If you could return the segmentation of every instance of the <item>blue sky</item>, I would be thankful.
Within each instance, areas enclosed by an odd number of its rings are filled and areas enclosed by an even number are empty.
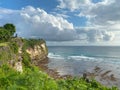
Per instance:
[[[16,25],[17,32],[19,36],[27,38],[42,38],[46,40],[49,46],[50,45],[120,45],[119,38],[120,40],[120,14],[119,12],[120,8],[119,4],[120,4],[118,0],[67,0],[49,0],[51,1],[45,0],[1,0],[0,3],[0,24],[1,26],[5,24],[6,23],[12,23]]]
[[[36,8],[37,7],[39,7],[45,10],[50,11],[55,8],[57,7],[55,6],[59,3],[58,2],[57,0],[50,0],[52,1],[44,0],[1,0],[1,7],[12,9],[21,9],[23,7],[28,6],[32,6]]]

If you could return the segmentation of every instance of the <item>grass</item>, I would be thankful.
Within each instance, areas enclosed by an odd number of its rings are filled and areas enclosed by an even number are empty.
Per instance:
[[[9,42],[3,42],[5,43],[0,43],[0,47],[3,46],[8,46]]]

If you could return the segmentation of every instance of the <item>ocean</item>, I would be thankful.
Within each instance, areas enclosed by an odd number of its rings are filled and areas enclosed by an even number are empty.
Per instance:
[[[49,51],[49,55],[48,53],[49,61],[50,61],[48,65],[49,68],[58,71],[60,75],[64,75],[81,76],[84,72],[88,72],[92,73],[95,72],[95,68],[98,67],[99,67],[101,71],[98,76],[103,75],[110,78],[110,77],[112,78],[113,76],[118,80],[120,81],[120,47],[118,46],[50,46],[48,47]],[[118,83],[112,83],[112,85],[116,85]],[[101,79],[102,77],[104,81],[104,79],[102,76]]]

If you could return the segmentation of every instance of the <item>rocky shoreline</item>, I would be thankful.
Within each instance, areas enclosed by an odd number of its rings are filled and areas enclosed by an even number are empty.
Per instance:
[[[114,75],[115,74],[111,71],[113,70],[101,70],[103,69],[97,66],[91,71],[93,72],[87,72],[88,79],[89,78],[93,78],[102,84],[106,86],[113,87],[111,86],[116,86],[120,88],[120,79]]]
[[[93,79],[95,79],[102,84],[106,86],[113,87],[111,86],[116,86],[120,88],[120,84],[119,86],[120,83],[117,77],[115,77],[111,70],[109,70],[105,71],[100,68],[101,67],[96,66],[92,71],[93,72],[86,72],[79,76],[81,77],[85,76],[83,75],[86,74],[86,78],[90,80]],[[48,66],[49,61],[50,62],[49,58],[47,58],[39,62],[38,67],[43,71],[47,73],[47,74],[55,79],[58,79],[65,78],[63,79],[67,78],[71,78],[74,76],[68,75],[61,75],[56,71],[58,70],[53,69],[49,69]]]
[[[38,63],[38,67],[43,71],[45,72],[50,76],[55,79],[66,78],[71,78],[73,76],[69,75],[61,75],[56,71],[58,70],[49,69],[47,65],[48,65],[49,61],[49,58],[47,58],[43,60]]]

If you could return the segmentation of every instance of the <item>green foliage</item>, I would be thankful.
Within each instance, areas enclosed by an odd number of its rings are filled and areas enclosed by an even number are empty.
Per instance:
[[[0,43],[0,47],[4,46],[8,46],[8,42],[3,42],[5,43]]]
[[[3,26],[3,27],[10,32],[10,35],[13,36],[16,31],[16,29],[14,25],[10,23],[8,23]]]
[[[9,48],[11,47],[5,46],[1,46],[0,49],[0,64],[4,63],[8,63],[6,62],[14,57],[12,57],[13,54],[11,49]]]
[[[12,51],[16,54],[18,53],[18,49],[19,47],[17,43],[15,42],[10,42],[9,45]]]
[[[1,29],[0,30],[0,42],[7,41],[9,40],[11,36],[10,37],[10,32],[7,30],[3,28]]]
[[[25,49],[29,47],[34,48],[35,45],[39,45],[43,43],[44,43],[46,42],[42,39],[24,39],[24,44],[23,48]]]
[[[58,84],[60,89],[58,90],[118,90],[116,87],[110,88],[104,86],[94,80],[90,81],[89,83],[87,82],[82,78],[75,78],[71,79],[67,78],[69,79],[63,80],[64,79],[58,80]]]
[[[6,65],[2,65],[4,66],[1,66],[0,71],[0,89],[3,90],[57,90],[57,85],[56,81],[51,78],[46,74],[40,71],[39,70],[38,68],[30,66],[32,67],[30,68],[25,68],[24,73],[21,74],[13,70],[13,69]]]
[[[24,50],[23,50],[22,54],[23,60],[24,61],[22,61],[25,67],[29,67],[31,65],[30,61],[31,63],[30,59],[31,60],[28,53]]]
[[[1,52],[0,53],[0,61],[3,63],[7,61],[10,57],[10,54],[8,52],[4,51],[3,51]]]
[[[16,31],[15,26],[12,24],[8,24],[10,23],[6,24],[2,27],[0,27],[0,42],[2,42],[9,41],[12,36],[13,36]]]
[[[0,88],[5,88],[0,90],[2,90],[7,89],[7,85],[8,86],[14,83],[15,82],[10,82],[10,80],[15,76],[13,75],[17,75],[17,72],[16,72],[6,64],[5,64],[1,66],[0,69]]]

